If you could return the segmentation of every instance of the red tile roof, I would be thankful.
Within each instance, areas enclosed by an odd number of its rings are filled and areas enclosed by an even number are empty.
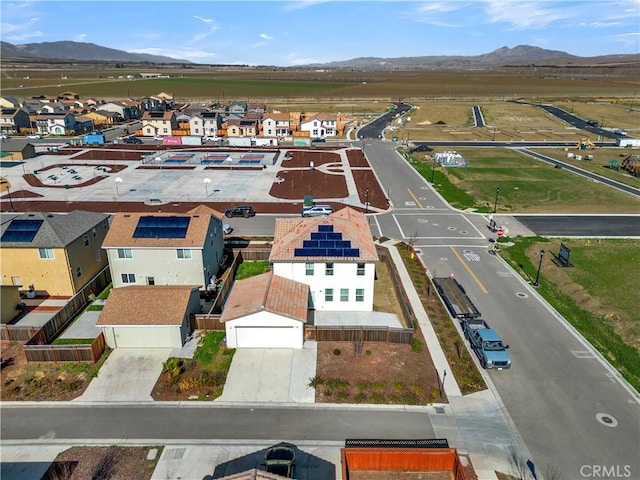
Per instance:
[[[162,326],[181,325],[184,320],[192,293],[199,290],[199,286],[190,285],[184,286],[168,286],[160,285],[154,286],[138,285],[112,289],[96,324],[98,326],[128,326],[141,325]]]
[[[325,261],[340,262],[378,262],[379,259],[366,216],[362,213],[348,207],[346,207],[328,216],[305,218],[280,218],[276,219],[273,245],[269,259],[270,262],[301,262],[316,261],[321,262]],[[351,241],[351,248],[359,250],[359,257],[294,257],[294,249],[303,247],[303,241],[311,238],[311,232],[318,232],[318,225],[333,225],[333,231],[341,233],[343,240]]]
[[[267,272],[263,274],[241,280],[235,282],[227,300],[220,321],[225,322],[263,311],[279,315],[303,322],[307,320],[309,289],[308,285]]]

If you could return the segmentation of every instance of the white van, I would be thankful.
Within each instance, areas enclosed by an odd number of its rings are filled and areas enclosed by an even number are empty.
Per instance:
[[[329,205],[313,205],[315,206],[307,207],[303,208],[301,212],[302,217],[309,217],[316,216],[329,215],[333,213],[333,207]]]

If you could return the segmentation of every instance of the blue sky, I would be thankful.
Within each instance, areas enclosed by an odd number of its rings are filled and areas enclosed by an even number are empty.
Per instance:
[[[165,55],[198,63],[214,63],[289,66],[344,60],[359,57],[391,57],[437,55],[475,55],[487,53],[503,46],[532,45],[583,56],[623,53],[640,53],[640,0],[544,1],[511,0],[441,1],[258,1],[123,1],[117,0],[12,2],[3,0],[0,4],[1,24],[0,39],[14,44],[74,40],[132,52]]]

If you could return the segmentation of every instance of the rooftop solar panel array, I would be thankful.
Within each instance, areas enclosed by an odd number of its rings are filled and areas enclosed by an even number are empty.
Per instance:
[[[0,239],[1,242],[23,242],[27,243],[32,241],[43,223],[43,220],[14,219],[7,228]]]
[[[311,238],[303,241],[302,248],[294,248],[294,257],[323,257],[346,258],[359,257],[360,253],[358,248],[352,248],[351,241],[342,239],[342,233],[333,231],[333,225],[318,225],[318,232],[311,232]]]
[[[172,217],[142,216],[139,220],[132,238],[185,238],[191,217],[170,216]]]

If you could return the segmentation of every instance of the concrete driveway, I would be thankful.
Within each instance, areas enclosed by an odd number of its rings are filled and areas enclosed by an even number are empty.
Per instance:
[[[151,392],[162,370],[163,362],[172,354],[172,348],[118,348],[113,350],[101,368],[97,377],[92,380],[84,394],[73,401],[77,402],[152,401]]]
[[[315,389],[308,387],[310,380],[316,375],[317,355],[317,343],[312,341],[306,341],[303,349],[238,349],[235,354],[229,371],[223,393],[215,402],[311,403],[315,403]]]

